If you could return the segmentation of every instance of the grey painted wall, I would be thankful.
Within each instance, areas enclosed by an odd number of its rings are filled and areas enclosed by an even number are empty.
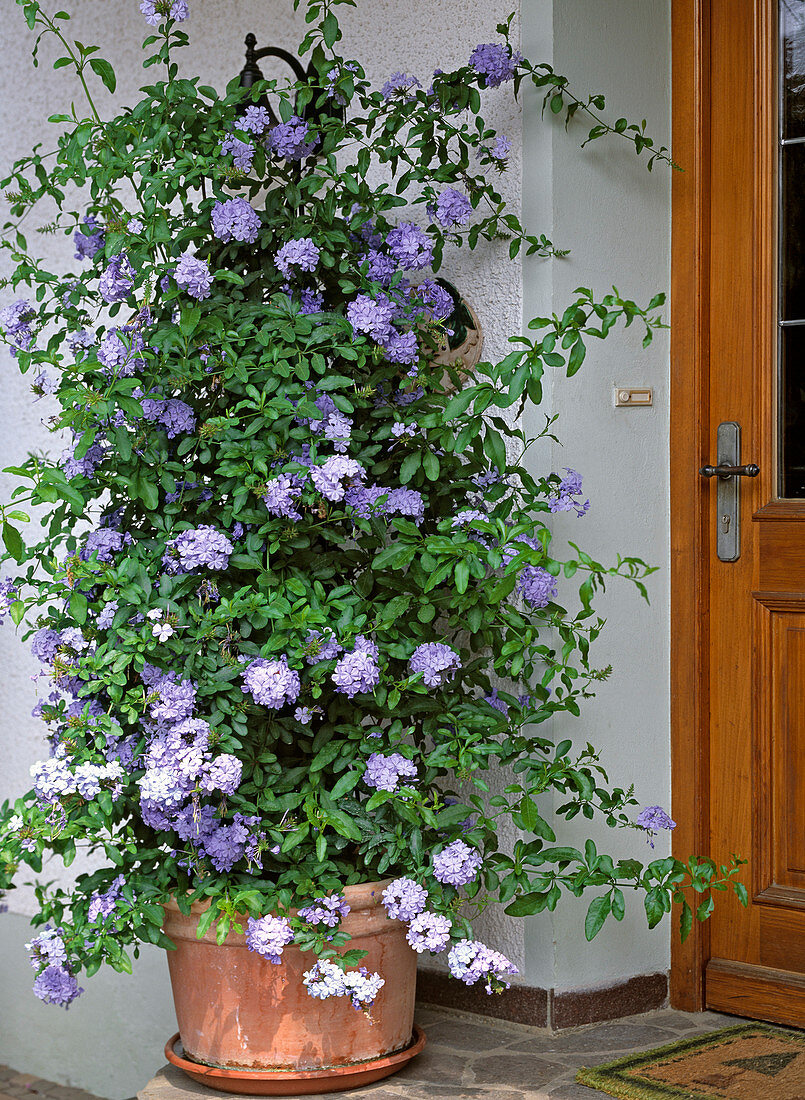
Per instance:
[[[606,560],[619,551],[639,554],[663,568],[652,584],[652,607],[647,609],[624,585],[614,585],[601,604],[610,622],[599,646],[599,664],[613,663],[614,675],[567,734],[601,745],[604,763],[619,783],[636,782],[643,802],[667,802],[669,782],[667,671],[667,342],[662,335],[648,354],[629,333],[592,350],[582,374],[570,382],[557,378],[549,401],[559,413],[564,449],[546,448],[535,459],[555,470],[569,464],[584,473],[592,507],[587,518],[561,526]],[[489,356],[505,352],[505,336],[518,330],[523,316],[560,308],[579,282],[604,290],[614,280],[622,291],[645,298],[668,283],[669,179],[661,168],[650,177],[626,147],[612,140],[578,151],[578,126],[569,134],[543,119],[533,98],[525,114],[523,171],[519,160],[521,119],[501,91],[492,117],[515,147],[505,185],[532,227],[574,251],[565,261],[509,261],[505,246],[449,259],[446,273],[459,281],[483,318]],[[101,973],[86,983],[87,993],[67,1012],[39,1004],[29,991],[32,975],[24,950],[31,896],[23,889],[10,898],[12,913],[0,918],[0,1061],[114,1098],[131,1096],[162,1062],[161,1048],[174,1024],[165,962],[159,950],[145,949],[132,977]],[[552,61],[586,90],[607,90],[613,113],[648,118],[651,130],[665,140],[669,130],[669,0],[523,0],[523,38],[528,56]],[[516,961],[525,982],[562,989],[585,988],[668,966],[668,929],[646,934],[641,913],[632,910],[620,928],[610,928],[590,947],[583,941],[583,906],[566,903],[560,913],[518,923],[491,909],[479,924],[478,933]],[[411,70],[425,80],[434,67],[463,62],[477,41],[491,41],[501,13],[489,0],[358,0],[359,11],[344,17],[345,29],[371,74],[382,81],[395,69]],[[300,37],[285,0],[191,0],[191,46],[184,63],[220,88],[241,65],[241,40],[247,29],[292,49]],[[51,72],[47,58],[34,76],[28,63],[29,37],[20,13],[7,1],[4,56],[0,76],[0,128],[4,162],[13,160],[48,133],[43,120],[73,94],[64,72]],[[29,764],[44,753],[40,725],[28,716],[34,701],[33,662],[10,625],[0,628],[0,752],[5,765],[0,776],[0,799],[27,787]],[[119,72],[118,103],[133,103],[140,82],[139,45],[144,28],[135,0],[72,0],[77,37],[100,44]],[[49,413],[45,402],[35,403],[11,364],[3,363],[5,432],[0,433],[0,467],[12,463],[25,448],[58,449],[39,421]],[[653,384],[656,404],[652,410],[613,410],[614,384]],[[646,855],[642,840],[615,835],[598,831],[599,848]],[[72,250],[67,241],[44,236],[41,247],[51,263],[69,267]]]

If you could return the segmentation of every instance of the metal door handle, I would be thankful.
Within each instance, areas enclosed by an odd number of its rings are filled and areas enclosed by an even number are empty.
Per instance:
[[[707,478],[717,476],[721,479],[725,480],[731,477],[743,476],[750,477],[758,477],[760,470],[758,465],[752,463],[744,465],[729,465],[723,462],[716,466],[708,465],[701,468],[699,472],[703,476]]]
[[[717,465],[706,465],[698,471],[704,478],[716,478],[716,549],[719,560],[727,562],[737,561],[740,556],[740,496],[741,488],[740,477],[756,478],[760,471],[756,464],[741,464],[741,430],[738,422],[730,421],[720,423],[717,432]]]

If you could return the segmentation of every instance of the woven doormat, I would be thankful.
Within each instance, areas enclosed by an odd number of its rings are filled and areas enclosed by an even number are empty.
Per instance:
[[[607,1064],[579,1070],[576,1078],[580,1083],[622,1100],[781,1100],[805,1100],[805,1032],[777,1028],[762,1024],[749,1024],[732,1027],[629,1056]]]

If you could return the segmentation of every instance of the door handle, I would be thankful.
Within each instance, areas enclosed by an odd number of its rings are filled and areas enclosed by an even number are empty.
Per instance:
[[[739,466],[729,465],[725,463],[721,463],[717,466],[707,465],[701,468],[699,472],[703,477],[710,478],[717,475],[720,479],[727,479],[731,477],[743,476],[750,477],[757,477],[760,472],[759,466],[755,464],[750,464]]]
[[[741,465],[740,447],[741,441],[741,428],[737,422],[721,422],[717,431],[717,465],[704,465],[699,472],[703,478],[716,478],[716,546],[718,558],[726,562],[736,562],[740,556],[740,478],[745,477],[756,478],[761,470],[753,463]]]

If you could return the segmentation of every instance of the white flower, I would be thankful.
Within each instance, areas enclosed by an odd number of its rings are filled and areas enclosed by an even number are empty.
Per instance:
[[[161,619],[163,615],[163,610],[160,608],[156,608],[148,611],[146,617],[154,621]]]
[[[160,642],[164,642],[175,633],[173,626],[169,623],[155,623],[152,629],[152,633]]]

